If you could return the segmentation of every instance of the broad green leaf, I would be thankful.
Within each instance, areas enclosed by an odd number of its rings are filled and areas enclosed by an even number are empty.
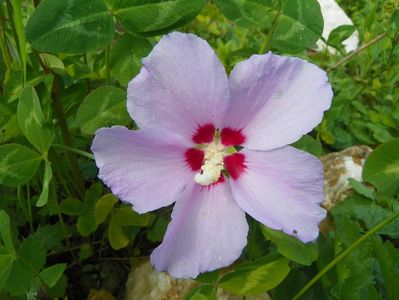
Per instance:
[[[133,210],[131,206],[123,206],[125,207],[115,208],[113,211],[113,217],[118,218],[123,225],[126,226],[138,226],[142,227],[150,225],[149,224],[151,219],[151,215],[149,213],[143,214],[139,214],[134,211]]]
[[[139,73],[141,65],[141,58],[142,58],[148,55],[152,48],[152,45],[147,39],[135,37],[129,34],[123,34],[116,42],[114,46],[111,51],[110,65],[111,69],[111,76],[121,83],[122,85],[126,86],[133,77]]]
[[[79,258],[80,260],[84,260],[88,258],[93,255],[93,249],[91,245],[87,243],[82,245],[79,250]]]
[[[339,47],[342,43],[344,41],[350,37],[355,31],[356,27],[352,25],[341,25],[334,29],[329,35],[327,42],[327,44],[331,45],[335,47]]]
[[[5,185],[15,187],[24,184],[34,176],[42,159],[42,157],[36,152],[24,146],[17,144],[7,144],[3,145],[0,145],[0,183]]]
[[[27,39],[35,49],[43,52],[52,52],[81,53],[100,48],[111,42],[115,31],[113,19],[102,0],[66,0],[62,1],[46,0],[42,0],[29,20],[26,27],[26,35]]]
[[[108,239],[110,244],[113,249],[118,250],[123,248],[127,246],[129,242],[129,238],[128,238],[123,230],[123,228],[124,224],[117,218],[112,215],[108,228]]]
[[[399,9],[397,9],[392,15],[389,22],[390,24],[388,25],[390,25],[388,29],[391,36],[395,36],[396,33],[399,32]]]
[[[79,233],[83,236],[88,236],[92,233],[97,229],[96,220],[94,213],[95,212],[91,210],[87,210],[85,213],[79,216],[76,225]]]
[[[266,29],[271,27],[274,19],[275,19],[278,6],[271,1],[253,0],[215,0],[215,2],[221,10],[226,17],[230,19],[235,21],[237,25],[248,28]]]
[[[168,0],[170,1],[156,0],[133,1],[129,0],[105,0],[113,14],[127,31],[134,34],[157,35],[181,26],[190,21],[200,12],[207,2],[207,0]]]
[[[31,286],[34,282],[35,278],[35,274],[28,264],[20,260],[16,260],[13,264],[8,280],[5,286],[6,290],[14,297],[18,296],[22,296],[26,294],[30,291]]]
[[[67,198],[61,202],[60,207],[62,213],[72,216],[76,216],[81,215],[84,211],[84,204],[82,201],[72,198]]]
[[[10,219],[6,212],[2,210],[0,210],[0,236],[3,243],[8,252],[9,253],[15,255],[15,250],[12,238],[11,236]]]
[[[275,48],[281,51],[288,52],[298,52],[305,48],[314,46],[321,35],[323,30],[323,21],[320,6],[317,0],[283,0],[279,1],[267,0],[216,0],[216,4],[220,7],[223,13],[229,18],[236,21],[239,26],[256,28],[261,30],[266,29],[273,30],[269,48]]]
[[[76,225],[79,232],[82,236],[87,236],[94,232],[97,228],[96,218],[95,213],[95,207],[96,203],[100,197],[103,188],[100,183],[94,183],[85,193],[83,210],[82,211],[78,218]]]
[[[33,269],[38,272],[43,268],[46,260],[46,256],[47,252],[43,245],[42,241],[34,239],[33,235],[23,240],[18,250],[18,254],[19,258],[17,258],[22,260],[24,265],[28,265],[27,268]]]
[[[384,281],[384,289],[387,295],[387,299],[399,299],[399,249],[394,247],[390,241],[386,241],[385,243],[382,243],[381,239],[374,239],[374,248],[376,253],[376,257],[379,263],[382,273]]]
[[[55,136],[54,128],[51,123],[46,121],[42,111],[39,99],[34,88],[32,87],[27,87],[21,93],[18,105],[18,119],[20,127],[22,131],[31,144],[41,153],[46,153],[48,150]]]
[[[0,295],[8,279],[15,259],[14,255],[10,254],[6,248],[1,246],[0,247]]]
[[[321,155],[323,150],[320,141],[317,140],[308,135],[304,135],[301,139],[294,143],[292,146],[298,149],[305,151],[318,157]]]
[[[65,69],[65,66],[61,59],[60,59],[56,56],[46,53],[39,53],[40,57],[46,67],[53,70],[57,73],[63,73]]]
[[[36,232],[33,234],[31,234],[32,238],[37,241],[40,241],[43,246],[46,250],[47,251],[55,248],[59,246],[64,237],[61,227],[59,223],[57,223],[52,225],[48,224],[38,228]]]
[[[395,139],[391,141],[381,145],[374,150],[369,156],[365,163],[363,170],[363,179],[376,186],[379,191],[384,194],[393,195],[399,191],[399,139]]]
[[[96,222],[97,226],[103,223],[113,208],[113,207],[118,201],[118,200],[113,194],[109,193],[101,197],[97,202],[95,208],[95,214]]]
[[[300,264],[310,266],[312,262],[316,260],[318,256],[318,248],[316,243],[310,242],[305,244],[296,238],[283,233],[283,232],[275,230],[262,226],[262,231],[266,239],[270,240],[276,244],[279,253],[291,260],[296,262]]]
[[[353,178],[348,178],[348,182],[351,187],[358,193],[370,199],[376,200],[375,199],[375,194],[374,190],[369,187],[358,181]]]
[[[258,295],[274,288],[283,281],[290,271],[289,260],[285,258],[282,258],[278,255],[270,255],[270,256],[259,259],[253,263],[249,263],[241,267],[239,267],[234,271],[223,276],[219,282],[219,286],[235,294],[246,296]]]
[[[52,172],[51,163],[47,160],[45,160],[45,168],[44,172],[42,190],[38,200],[36,204],[37,207],[41,207],[47,204],[49,191],[49,185],[52,178]]]
[[[65,270],[67,265],[64,263],[60,263],[62,264],[56,264],[46,268],[41,271],[40,274],[41,277],[48,287],[54,287],[63,274]]]
[[[133,211],[133,209],[129,206],[125,206],[127,207],[115,208],[112,211],[111,218],[108,229],[108,239],[110,244],[113,249],[117,250],[125,247],[129,244],[129,239],[125,232],[123,227],[130,226],[139,226],[141,227],[148,226],[150,222],[151,216],[150,214],[146,214],[140,215]]]
[[[153,225],[149,231],[148,230],[147,237],[148,239],[153,242],[158,242],[162,241],[163,238],[166,231],[167,227],[169,223],[169,219],[165,217],[161,216],[158,216],[158,217]]]
[[[207,300],[217,300],[216,288],[211,285],[207,284],[204,285],[200,286],[193,289],[189,291],[190,292],[185,295],[185,300],[198,300],[202,299]]]
[[[365,229],[369,230],[385,219],[391,216],[395,212],[399,210],[397,201],[395,200],[384,199],[384,203],[379,204],[379,203],[369,198],[355,194],[347,198],[332,209],[331,212],[334,216],[339,215],[346,216],[359,221]],[[396,220],[387,225],[380,230],[379,234],[387,235],[393,238],[399,238],[399,221],[397,218]]]
[[[114,125],[126,125],[131,121],[126,109],[126,93],[124,90],[111,86],[104,86],[95,90],[86,97],[77,112],[75,126],[80,127],[83,132],[87,134],[93,134],[99,127],[106,127]]]
[[[344,259],[336,265],[336,274],[339,279],[331,289],[331,293],[335,299],[372,300],[381,300],[375,287],[374,270],[376,261],[373,249],[372,241],[369,239],[362,243],[361,247],[355,249]],[[336,255],[354,243],[359,238],[363,235],[362,230],[358,223],[343,215],[334,215],[335,225],[335,239],[334,243]]]
[[[324,24],[320,6],[317,0],[284,0],[281,13],[278,18],[277,25],[273,33],[271,43],[271,47],[287,52],[297,52],[308,47],[313,47],[321,36]]]

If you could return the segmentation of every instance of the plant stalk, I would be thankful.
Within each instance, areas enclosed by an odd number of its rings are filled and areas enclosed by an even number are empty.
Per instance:
[[[366,240],[374,234],[393,221],[399,217],[399,213],[395,213],[390,217],[381,222],[375,226],[370,230],[358,239],[346,249],[343,251],[334,259],[328,264],[317,274],[291,299],[293,300],[297,300],[307,292],[317,281],[336,265],[341,261],[350,253],[362,244]]]

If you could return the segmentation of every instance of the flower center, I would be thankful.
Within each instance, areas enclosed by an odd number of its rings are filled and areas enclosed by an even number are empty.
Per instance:
[[[214,124],[206,124],[198,127],[191,140],[197,145],[192,148],[187,149],[185,153],[185,161],[192,171],[197,172],[194,176],[194,181],[203,186],[209,186],[215,184],[224,182],[225,175],[233,180],[237,180],[246,169],[246,162],[244,154],[237,152],[237,151],[245,141],[245,137],[240,129],[234,129],[226,127],[221,130],[215,128]]]
[[[201,185],[209,185],[214,183],[218,181],[224,168],[224,157],[229,154],[226,152],[227,148],[225,148],[217,138],[213,142],[205,146],[204,150],[204,162],[201,167],[200,172],[195,175],[194,178],[195,182]]]

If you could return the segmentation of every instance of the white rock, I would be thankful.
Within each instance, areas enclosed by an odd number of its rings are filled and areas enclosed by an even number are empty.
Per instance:
[[[155,271],[148,260],[145,260],[140,264],[133,266],[131,271],[130,271],[126,285],[126,291],[125,300],[183,300],[188,292],[201,284],[199,282],[189,279],[176,279],[165,273]],[[217,290],[217,299],[222,300],[241,300],[242,296],[236,296],[228,293],[220,288]],[[251,296],[245,298],[248,300],[271,300],[267,293],[259,296]]]
[[[372,149],[367,146],[353,146],[355,147],[348,148],[342,151],[325,155],[320,158],[323,163],[324,169],[324,187],[325,199],[322,204],[325,208],[330,209],[347,197],[348,194],[351,188],[348,181],[349,178],[353,178],[358,181],[362,182],[362,171],[364,163],[368,155],[371,153]]]
[[[336,2],[335,0],[318,0],[321,7],[322,14],[324,19],[324,29],[322,34],[323,38],[327,40],[329,35],[331,31],[339,26],[344,25],[353,25],[353,22]],[[347,52],[353,51],[357,48],[359,43],[359,39],[358,32],[356,31],[345,41],[343,43]],[[319,48],[325,48],[325,43],[319,40],[318,44]],[[333,51],[330,46],[329,49]]]

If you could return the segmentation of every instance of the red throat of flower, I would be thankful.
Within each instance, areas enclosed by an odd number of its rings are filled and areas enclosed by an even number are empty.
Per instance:
[[[199,184],[205,186],[210,186],[224,182],[224,174],[234,180],[238,179],[246,169],[245,160],[245,155],[241,153],[237,152],[237,146],[241,146],[245,141],[245,137],[241,129],[234,129],[226,127],[221,130],[216,129],[213,124],[207,124],[198,127],[192,138],[193,142],[196,143],[195,147],[187,149],[185,153],[185,160],[190,168],[198,173],[194,176],[194,180]]]

